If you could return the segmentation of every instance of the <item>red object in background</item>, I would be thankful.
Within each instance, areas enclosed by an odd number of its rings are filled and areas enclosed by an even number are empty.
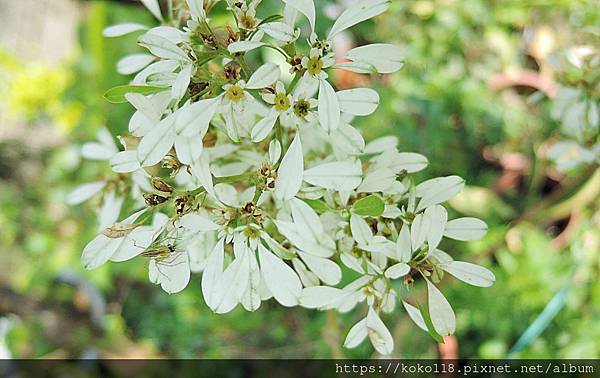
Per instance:
[[[455,336],[451,335],[452,336],[444,336],[444,343],[439,343],[438,348],[441,359],[446,360],[454,360],[458,359],[458,344],[457,340]]]

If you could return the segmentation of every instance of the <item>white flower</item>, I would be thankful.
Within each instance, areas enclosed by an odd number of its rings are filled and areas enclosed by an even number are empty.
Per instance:
[[[286,93],[284,84],[280,81],[277,81],[275,88],[275,93],[266,93],[262,94],[263,100],[269,104],[273,105],[268,114],[252,128],[251,135],[253,142],[259,142],[265,139],[272,130],[278,120],[281,118],[283,124],[292,125],[291,119],[294,109],[294,100],[292,96]]]
[[[306,71],[306,75],[317,80],[323,80],[328,78],[327,74],[324,70],[332,66],[335,62],[333,55],[328,54],[322,57],[321,50],[312,47],[308,56],[303,57],[301,62],[302,66]]]
[[[400,301],[412,320],[436,339],[454,332],[456,320],[452,308],[436,286],[445,273],[474,286],[488,287],[496,280],[490,270],[468,262],[456,261],[444,251],[444,237],[460,241],[477,240],[486,234],[487,224],[472,217],[449,219],[443,204],[464,189],[464,180],[457,176],[438,177],[416,184],[413,175],[429,165],[424,155],[397,151],[398,138],[390,136],[366,143],[360,132],[351,125],[353,117],[371,115],[378,107],[380,96],[371,88],[356,88],[337,91],[328,80],[328,70],[339,68],[361,73],[391,74],[403,66],[403,54],[399,48],[386,44],[361,45],[340,56],[334,53],[332,40],[352,26],[383,13],[390,5],[390,0],[357,0],[341,13],[324,40],[315,33],[316,17],[314,0],[284,0],[283,19],[276,15],[256,18],[259,0],[227,0],[227,6],[236,22],[232,27],[209,15],[216,1],[190,0],[178,3],[179,18],[162,14],[157,0],[144,0],[145,6],[164,24],[151,28],[131,23],[106,28],[107,37],[142,32],[137,42],[149,52],[121,58],[116,68],[123,74],[136,74],[130,85],[110,90],[111,101],[127,101],[136,109],[129,123],[129,134],[120,137],[125,150],[119,151],[108,131],[99,131],[98,141],[83,145],[84,157],[110,162],[115,175],[79,187],[67,197],[72,205],[104,193],[99,215],[101,233],[85,247],[81,261],[90,270],[110,261],[123,261],[140,256],[148,260],[149,280],[170,294],[185,290],[193,273],[201,272],[202,297],[214,313],[226,313],[239,306],[253,312],[271,298],[284,306],[348,312],[366,302],[364,317],[351,327],[344,344],[351,349],[367,338],[379,354],[391,355],[395,341],[379,315],[392,312]],[[306,16],[310,25],[308,56],[298,55],[300,29],[295,26],[298,15]],[[428,306],[412,307],[412,284],[428,286]],[[145,207],[119,223],[120,213],[130,207],[125,195],[133,197],[136,208]],[[356,277],[344,286],[342,265],[351,270]],[[293,78],[281,78],[283,60],[290,64]],[[257,68],[251,65],[257,52],[267,61]]]

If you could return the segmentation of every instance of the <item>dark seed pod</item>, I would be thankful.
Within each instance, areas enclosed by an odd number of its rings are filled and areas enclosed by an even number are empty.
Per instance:
[[[175,205],[176,213],[180,216],[188,212],[190,208],[189,200],[188,197],[179,197],[174,200]]]
[[[217,134],[214,132],[211,131],[207,132],[202,141],[203,143],[203,147],[207,147],[208,148],[213,147],[216,145],[217,139]]]
[[[148,206],[156,206],[163,203],[167,201],[168,198],[152,193],[147,193],[143,195],[145,202]]]
[[[189,93],[190,91],[190,96],[193,97],[196,95],[200,93],[208,87],[209,83],[207,82],[201,82],[197,83],[191,82],[188,87]]]
[[[166,181],[159,177],[154,177],[151,179],[151,183],[154,188],[159,191],[167,193],[172,193],[173,189],[171,185],[169,185]]]
[[[224,67],[224,74],[225,78],[227,81],[236,82],[241,79],[241,68],[238,64],[232,63]]]

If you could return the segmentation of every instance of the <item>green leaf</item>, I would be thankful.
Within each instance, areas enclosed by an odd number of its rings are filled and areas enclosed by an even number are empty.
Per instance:
[[[440,343],[444,343],[444,339],[435,329],[432,322],[429,314],[425,307],[423,305],[419,305],[419,309],[427,328],[430,335],[436,342]]]
[[[354,203],[351,210],[356,214],[362,216],[379,216],[384,213],[385,208],[385,204],[382,199],[378,196],[373,194],[363,198]]]
[[[323,201],[310,199],[304,199],[303,201],[306,203],[314,210],[319,214],[322,214],[329,211],[333,210],[325,203]]]
[[[105,92],[103,96],[106,100],[112,103],[122,103],[126,102],[125,94],[129,93],[139,93],[143,95],[147,95],[152,94],[163,91],[168,89],[167,87],[149,86],[122,85],[121,85],[112,88]]]

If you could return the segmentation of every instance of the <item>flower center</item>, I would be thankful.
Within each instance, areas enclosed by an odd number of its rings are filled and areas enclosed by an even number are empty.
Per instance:
[[[243,90],[240,86],[236,85],[231,85],[231,86],[227,88],[226,95],[226,97],[230,100],[234,102],[238,102],[239,101],[243,98],[244,94]]]
[[[246,15],[243,15],[240,19],[240,23],[243,28],[247,30],[251,30],[255,28],[256,24],[256,20],[254,17]]]
[[[278,93],[275,98],[274,103],[275,109],[279,112],[283,112],[289,109],[290,107],[290,102],[288,96],[284,93]]]
[[[294,112],[296,116],[301,117],[306,117],[308,114],[310,107],[310,105],[308,101],[304,99],[302,99],[295,102],[294,107]]]
[[[321,71],[323,67],[323,62],[320,57],[312,57],[308,62],[307,67],[307,71],[312,75],[318,75]]]

